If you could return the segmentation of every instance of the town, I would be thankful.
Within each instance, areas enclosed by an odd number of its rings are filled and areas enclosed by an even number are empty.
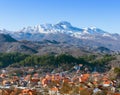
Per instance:
[[[24,72],[20,75],[19,75],[15,72],[9,73],[15,68],[10,69],[2,69],[0,72],[0,95],[120,95],[120,81],[119,79],[115,79],[111,77],[111,73],[100,73],[96,71],[90,72],[85,70],[85,71],[80,70],[80,66],[82,66],[80,63],[80,65],[74,66],[72,70],[60,72],[44,72],[40,74],[40,73],[37,72],[41,69],[40,68],[26,67],[24,67],[16,68]],[[110,69],[113,70],[114,68]]]

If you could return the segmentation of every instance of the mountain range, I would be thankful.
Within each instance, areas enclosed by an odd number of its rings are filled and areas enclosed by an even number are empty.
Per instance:
[[[65,53],[66,52],[69,52],[69,49],[73,51],[73,50],[77,49],[76,50],[81,48],[89,51],[90,50],[99,51],[101,52],[102,50],[109,51],[120,51],[120,40],[119,42],[120,35],[118,34],[114,34],[110,33],[98,28],[94,27],[85,28],[81,28],[75,27],[68,22],[66,21],[62,21],[56,24],[43,24],[32,27],[25,27],[22,29],[18,31],[9,31],[5,29],[0,30],[0,33],[2,36],[0,36],[0,43],[5,41],[3,34],[6,35],[7,35],[8,38],[10,37],[12,44],[13,44],[12,47],[15,47],[19,45],[20,48],[24,49],[24,51],[28,50],[34,52],[34,53],[39,52],[39,53],[44,51],[46,52],[50,50],[51,51],[54,53],[58,52],[60,48],[61,53],[63,51],[66,49]],[[42,44],[44,48],[45,47],[43,50],[42,46]],[[64,50],[61,49],[61,48],[64,48]],[[16,51],[18,49],[17,47]],[[7,41],[6,43],[8,43]],[[44,46],[43,44],[44,42]],[[21,46],[22,44],[22,48]],[[8,51],[10,51],[9,49]],[[9,37],[8,36],[9,34]],[[48,49],[45,49],[46,48]]]

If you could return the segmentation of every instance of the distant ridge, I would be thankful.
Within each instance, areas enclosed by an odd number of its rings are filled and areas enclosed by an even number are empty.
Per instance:
[[[0,42],[17,42],[17,40],[16,40],[9,35],[8,34],[4,35],[6,34],[0,34]]]
[[[73,26],[72,25],[72,24],[66,21],[62,21],[56,24],[43,24],[32,27],[25,27],[22,29],[18,31],[8,31],[4,29],[5,30],[0,30],[1,33],[8,34],[17,40],[22,41],[22,40],[33,41],[39,41],[48,40],[52,41],[54,40],[58,42],[64,42],[71,45],[78,46],[79,48],[79,46],[95,48],[100,47],[104,47],[109,49],[113,51],[120,51],[120,40],[119,42],[120,35],[118,34],[113,34],[105,31],[99,28],[93,27],[84,28],[80,28]]]

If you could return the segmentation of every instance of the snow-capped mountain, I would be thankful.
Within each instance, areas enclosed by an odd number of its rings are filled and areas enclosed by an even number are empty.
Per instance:
[[[56,24],[52,25],[54,24],[48,24],[36,25],[38,26],[24,28],[19,31],[13,32],[15,33],[10,33],[14,38],[18,39],[19,36],[19,39],[23,39],[21,38],[25,36],[28,37],[33,36],[37,34],[37,36],[40,35],[57,34],[60,33],[68,35],[74,37],[82,39],[93,39],[97,36],[110,37],[112,39],[118,39],[114,37],[113,38],[113,34],[111,34],[100,29],[95,27],[85,28],[81,29],[83,28],[79,28],[72,26],[69,22],[63,21],[61,22],[60,22]],[[3,31],[2,33],[4,33]],[[31,40],[30,38],[29,40]],[[38,40],[40,40],[39,38]]]
[[[32,27],[25,27],[22,29],[18,31],[8,31],[4,29],[5,30],[0,30],[0,33],[8,34],[12,36],[14,38],[18,40],[25,40],[40,41],[46,39],[51,40],[55,40],[61,42],[66,42],[71,43],[76,45],[80,44],[86,46],[90,46],[94,47],[99,46],[104,46],[113,50],[120,50],[120,44],[119,39],[120,35],[118,34],[112,34],[105,31],[101,29],[94,27],[84,28],[80,28],[72,26],[69,22],[65,21],[62,21],[56,24],[43,24]]]

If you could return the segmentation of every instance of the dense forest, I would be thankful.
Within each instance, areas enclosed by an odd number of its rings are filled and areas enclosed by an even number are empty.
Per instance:
[[[62,67],[65,70],[67,70],[75,65],[79,64],[83,64],[83,70],[86,66],[87,67],[92,71],[95,69],[93,68],[97,68],[98,71],[105,71],[103,70],[111,68],[109,66],[109,62],[115,59],[116,57],[113,55],[108,55],[108,54],[99,56],[94,54],[95,55],[88,55],[79,57],[75,57],[71,55],[66,54],[54,55],[45,55],[41,56],[35,55],[31,55],[20,53],[16,53],[17,52],[13,53],[1,53],[0,56],[0,68],[4,68],[10,66],[16,67],[23,66],[30,66],[35,67],[35,66],[39,67],[43,67],[52,69],[54,68],[58,68]]]

